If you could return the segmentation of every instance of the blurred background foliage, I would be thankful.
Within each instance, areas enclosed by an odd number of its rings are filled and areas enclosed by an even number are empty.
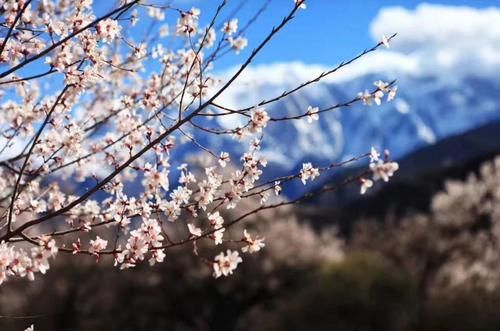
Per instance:
[[[26,318],[0,318],[0,330],[19,330],[34,322],[38,330],[338,330],[434,330],[438,331],[499,330],[500,269],[500,157],[483,164],[461,180],[445,180],[430,202],[428,208],[409,210],[402,216],[389,212],[382,217],[368,216],[353,221],[351,230],[339,232],[335,219],[315,225],[312,210],[316,210],[319,218],[328,218],[330,214],[314,202],[278,210],[269,210],[237,226],[239,232],[245,227],[265,234],[267,246],[262,253],[246,257],[243,264],[232,277],[219,279],[211,278],[211,269],[189,252],[193,247],[180,247],[169,252],[167,262],[154,267],[140,266],[135,269],[121,271],[111,266],[112,260],[96,263],[92,257],[75,260],[68,258],[60,259],[48,273],[34,282],[21,280],[8,282],[0,287],[0,309],[6,316]],[[207,257],[214,253],[211,247],[202,247],[199,251]],[[246,203],[250,209],[255,201]]]

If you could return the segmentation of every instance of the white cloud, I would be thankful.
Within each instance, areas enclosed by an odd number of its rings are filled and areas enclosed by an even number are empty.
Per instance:
[[[375,41],[380,40],[382,35],[390,35],[397,31],[398,35],[393,41],[390,49],[381,49],[366,56],[336,73],[329,81],[339,82],[354,79],[367,74],[387,73],[395,77],[407,76],[438,76],[447,80],[458,80],[461,76],[470,74],[488,76],[496,75],[500,68],[500,8],[477,9],[468,7],[421,4],[413,10],[400,7],[388,7],[381,10],[372,22],[370,31]],[[248,68],[238,80],[237,89],[243,88],[250,92],[252,86],[265,84],[288,87],[293,83],[305,81],[328,69],[325,65],[306,64],[299,62],[260,65]],[[223,76],[228,76],[238,68],[234,68],[227,71]],[[229,100],[232,105],[242,104],[236,100]]]
[[[371,34],[375,40],[384,34],[389,35],[397,31],[398,35],[394,40],[391,50],[414,60],[422,73],[427,74],[442,72],[453,72],[457,74],[466,74],[489,75],[500,68],[500,9],[496,8],[477,9],[468,7],[421,4],[414,11],[400,7],[390,7],[381,10],[371,25]]]
[[[382,9],[371,25],[371,32],[374,39],[378,39],[383,34],[389,34],[395,31],[399,33],[396,44],[399,49],[411,50],[431,47],[436,48],[449,47],[453,48],[474,45],[476,46],[500,41],[500,10],[496,8],[478,9],[468,7],[421,4],[414,11],[400,7],[390,7]]]
[[[276,91],[275,87],[285,88],[289,88],[295,85],[299,82],[307,81],[327,69],[327,67],[322,65],[312,65],[299,62],[289,62],[287,63],[277,63],[254,66],[247,68],[238,78],[235,84],[232,84],[229,88],[217,101],[221,101],[229,107],[239,107],[250,106],[256,102],[276,96]],[[229,79],[240,66],[229,69],[220,75],[223,81]],[[240,95],[246,95],[243,100]]]

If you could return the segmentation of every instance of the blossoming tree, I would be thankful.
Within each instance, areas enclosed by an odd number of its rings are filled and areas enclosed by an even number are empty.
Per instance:
[[[376,82],[374,88],[328,108],[309,107],[301,114],[289,117],[276,117],[267,107],[328,76],[382,46],[388,47],[392,37],[383,37],[378,44],[330,70],[272,98],[246,108],[232,109],[217,101],[271,41],[307,7],[304,0],[291,1],[289,12],[271,31],[255,44],[255,48],[231,77],[224,81],[212,73],[220,57],[237,54],[249,44],[244,33],[258,18],[265,6],[243,25],[236,18],[238,11],[223,19],[228,0],[221,1],[215,11],[207,14],[208,24],[202,25],[198,8],[183,9],[141,0],[122,0],[105,15],[95,15],[92,0],[58,1],[1,0],[3,20],[0,24],[0,129],[2,137],[0,148],[0,284],[10,277],[26,277],[33,280],[37,272],[44,273],[49,269],[49,261],[58,254],[89,255],[98,258],[111,255],[119,268],[130,268],[147,259],[150,265],[163,262],[172,246],[194,244],[193,253],[212,268],[215,277],[231,275],[245,254],[255,253],[265,247],[264,234],[230,232],[232,225],[260,211],[299,202],[305,197],[289,200],[278,196],[283,186],[294,180],[301,180],[305,185],[324,172],[367,158],[370,164],[366,171],[348,179],[343,184],[358,183],[362,194],[379,179],[388,180],[399,166],[390,160],[387,152],[382,159],[376,149],[344,162],[324,165],[304,163],[301,171],[267,181],[260,180],[267,162],[258,152],[267,126],[289,121],[318,121],[321,114],[361,102],[367,105],[380,104],[386,94],[389,102],[396,94],[394,83]],[[203,135],[230,136],[248,148],[244,155],[235,155],[203,145],[198,137]],[[155,22],[164,20],[165,15],[176,16],[174,26],[152,24],[141,42],[131,33],[140,26],[146,14]],[[175,152],[188,145],[212,159],[202,167],[190,159],[178,159]],[[238,209],[241,200],[260,198],[259,208],[242,211],[239,217],[224,219],[224,209]],[[244,125],[231,128],[214,127],[206,118],[237,116]],[[220,246],[219,255],[206,257],[198,245],[199,241]],[[183,222],[185,233],[171,232],[172,222]],[[106,237],[98,230],[107,228]],[[169,37],[168,48],[162,40]],[[333,189],[327,186],[319,192]]]

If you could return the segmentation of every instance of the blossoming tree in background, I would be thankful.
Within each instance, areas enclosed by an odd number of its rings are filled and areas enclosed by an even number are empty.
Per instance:
[[[59,254],[90,255],[95,257],[112,256],[118,268],[131,268],[146,260],[151,265],[164,262],[170,248],[181,245],[193,245],[193,253],[212,268],[215,277],[231,275],[247,254],[255,253],[265,247],[265,235],[246,231],[232,234],[232,225],[260,211],[296,203],[305,197],[289,200],[279,197],[282,187],[291,181],[300,180],[306,185],[322,173],[365,159],[370,160],[368,169],[341,184],[358,184],[362,194],[379,179],[387,181],[399,167],[385,152],[384,158],[375,150],[343,162],[324,165],[304,163],[300,172],[265,181],[260,180],[268,162],[258,153],[267,127],[286,121],[318,121],[323,112],[334,111],[360,102],[367,105],[393,99],[397,90],[393,83],[376,82],[373,87],[344,102],[322,109],[312,105],[296,116],[276,117],[266,107],[324,78],[382,46],[389,47],[390,38],[383,37],[380,43],[307,82],[297,82],[297,87],[247,108],[231,109],[217,101],[270,42],[298,15],[307,14],[304,0],[291,1],[289,13],[270,32],[255,43],[254,49],[230,78],[223,82],[212,73],[220,57],[240,53],[249,43],[245,37],[246,30],[257,21],[265,6],[244,24],[236,19],[237,11],[224,18],[228,1],[221,1],[214,13],[206,13],[208,24],[202,25],[198,8],[184,9],[141,0],[123,0],[103,16],[94,14],[92,0],[61,1],[2,0],[0,4],[3,20],[0,24],[0,130],[2,136],[0,148],[0,284],[11,277],[26,277],[33,280],[37,272],[44,273],[49,269],[49,262]],[[230,137],[247,147],[244,155],[230,155],[227,151],[213,150],[199,138],[205,136]],[[250,210],[241,210],[240,216],[224,220],[224,209],[238,210],[241,200],[260,198],[260,207]],[[186,146],[194,147],[211,160],[202,166],[191,158],[181,159],[176,155]],[[225,116],[239,117],[243,125],[230,128],[214,127],[216,122],[207,119]],[[217,256],[205,256],[200,243],[210,243],[220,248]],[[176,25],[157,24],[167,15],[177,17]],[[148,27],[140,29],[145,14],[155,22]],[[174,221],[183,223],[183,232],[172,231]],[[147,30],[141,41],[137,41],[137,31]],[[161,41],[169,37],[168,47]],[[326,186],[320,193],[333,189]]]

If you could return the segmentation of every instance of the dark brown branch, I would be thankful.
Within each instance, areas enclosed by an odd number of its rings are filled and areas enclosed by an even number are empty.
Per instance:
[[[17,193],[20,183],[22,179],[23,173],[29,161],[29,159],[37,143],[39,138],[50,119],[53,112],[56,108],[63,96],[66,92],[71,86],[69,85],[64,88],[58,96],[49,112],[47,114],[44,121],[37,132],[29,149],[26,156],[24,161],[19,171],[19,174],[14,187],[10,204],[8,217],[7,230],[8,235],[11,231],[11,227],[14,205],[15,201],[17,197]]]
[[[227,111],[238,112],[245,112],[250,110],[256,107],[260,107],[280,100],[281,99],[298,91],[307,86],[320,81],[322,79],[336,72],[346,66],[354,62],[359,59],[365,55],[374,51],[384,44],[380,42],[369,49],[366,49],[356,56],[345,62],[340,63],[339,65],[332,69],[328,71],[322,73],[318,76],[308,81],[301,84],[289,91],[285,91],[280,95],[275,97],[268,100],[264,100],[259,103],[255,105],[237,110],[222,106],[214,103],[215,106],[219,108]],[[388,40],[389,41],[397,35],[395,32]]]

